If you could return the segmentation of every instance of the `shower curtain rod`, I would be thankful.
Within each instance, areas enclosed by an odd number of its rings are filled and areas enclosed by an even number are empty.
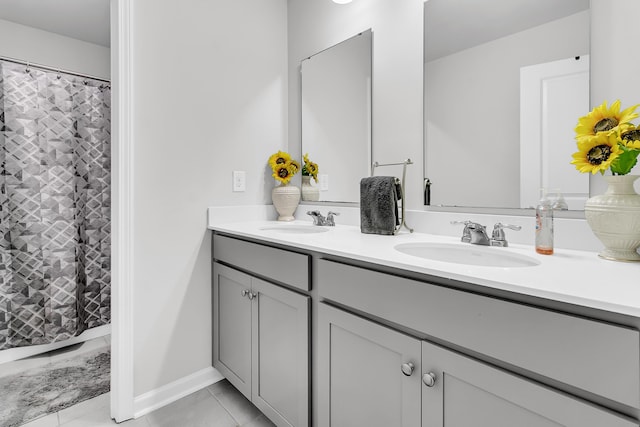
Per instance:
[[[2,56],[0,56],[0,60],[2,60],[35,68],[37,68],[49,71],[62,73],[72,75],[83,78],[87,78],[104,82],[111,84],[110,80],[89,75],[66,70],[64,69],[52,67],[13,58]]]

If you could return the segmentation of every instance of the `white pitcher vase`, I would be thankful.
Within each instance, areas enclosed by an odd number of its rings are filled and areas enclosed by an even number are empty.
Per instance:
[[[640,261],[638,250],[640,246],[640,195],[634,190],[634,183],[640,176],[636,175],[604,176],[608,184],[605,194],[592,197],[588,199],[585,205],[585,215],[588,223],[595,235],[604,244],[605,248],[598,256],[606,259],[620,261]]]
[[[319,201],[319,191],[318,187],[311,185],[311,176],[307,175],[303,175],[302,178],[302,187],[301,185],[302,199],[304,201]]]
[[[281,221],[292,221],[295,219],[293,215],[300,201],[300,189],[296,186],[285,184],[281,184],[272,190],[272,201],[275,208],[279,215],[278,220]]]

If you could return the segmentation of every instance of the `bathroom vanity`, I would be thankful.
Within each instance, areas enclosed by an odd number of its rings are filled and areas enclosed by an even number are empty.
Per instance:
[[[494,248],[538,260],[540,265],[512,268],[475,266],[426,260],[394,251],[394,245],[428,241],[454,245],[457,239],[416,233],[396,236],[362,235],[357,227],[339,226],[324,232],[304,231],[310,224],[289,225],[263,221],[210,224],[213,234],[213,280],[214,366],[278,425],[290,426],[553,426],[639,426],[640,410],[640,301],[636,287],[640,287],[640,265],[602,261],[593,253],[559,249],[553,257],[538,256],[526,247]]]
[[[307,293],[310,288],[309,265],[309,255],[260,245],[216,234],[213,240],[214,261],[213,266],[213,365],[243,394],[277,425],[309,426],[309,314],[310,298]]]

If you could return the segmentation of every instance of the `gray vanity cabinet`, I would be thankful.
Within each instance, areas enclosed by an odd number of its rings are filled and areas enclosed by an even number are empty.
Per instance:
[[[417,339],[347,313],[324,304],[319,305],[319,352],[317,356],[320,374],[318,378],[318,426],[323,427],[352,427],[356,426],[379,427],[420,427],[420,384],[421,343]]]
[[[213,324],[214,328],[213,365],[241,392],[278,426],[304,427],[309,425],[309,297],[297,293],[218,263],[213,264]]]
[[[319,304],[319,369],[318,426],[323,427],[377,426],[418,427],[512,427],[516,426],[539,427],[563,426],[570,427],[631,427],[639,424],[606,410],[503,370],[431,343],[413,337],[325,304]]]
[[[379,265],[244,240],[214,233],[213,294],[214,366],[278,426],[308,426],[310,422],[310,361],[313,360],[313,427],[533,427],[560,426],[589,427],[640,427],[640,323],[634,318],[612,317],[587,308],[561,306],[533,298],[516,299],[485,293],[483,289],[414,274],[409,275]],[[310,305],[313,299],[314,318],[310,326]],[[310,329],[315,332],[311,346]]]
[[[321,299],[318,331],[318,420],[321,427],[364,425],[380,425],[438,427],[511,427],[515,426],[638,427],[638,422],[593,403],[611,404],[600,395],[636,407],[638,403],[638,333],[636,329],[445,287],[321,258],[317,263],[318,293]],[[579,395],[580,389],[590,392],[590,402]],[[413,371],[405,369],[407,363],[413,363]],[[421,399],[421,407],[417,407],[415,399]]]

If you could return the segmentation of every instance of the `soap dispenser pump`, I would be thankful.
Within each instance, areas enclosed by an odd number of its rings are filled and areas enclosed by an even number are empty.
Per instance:
[[[535,248],[537,253],[545,255],[551,255],[554,253],[553,244],[554,237],[553,224],[553,208],[550,200],[547,195],[546,189],[541,189],[541,198],[536,208]]]

